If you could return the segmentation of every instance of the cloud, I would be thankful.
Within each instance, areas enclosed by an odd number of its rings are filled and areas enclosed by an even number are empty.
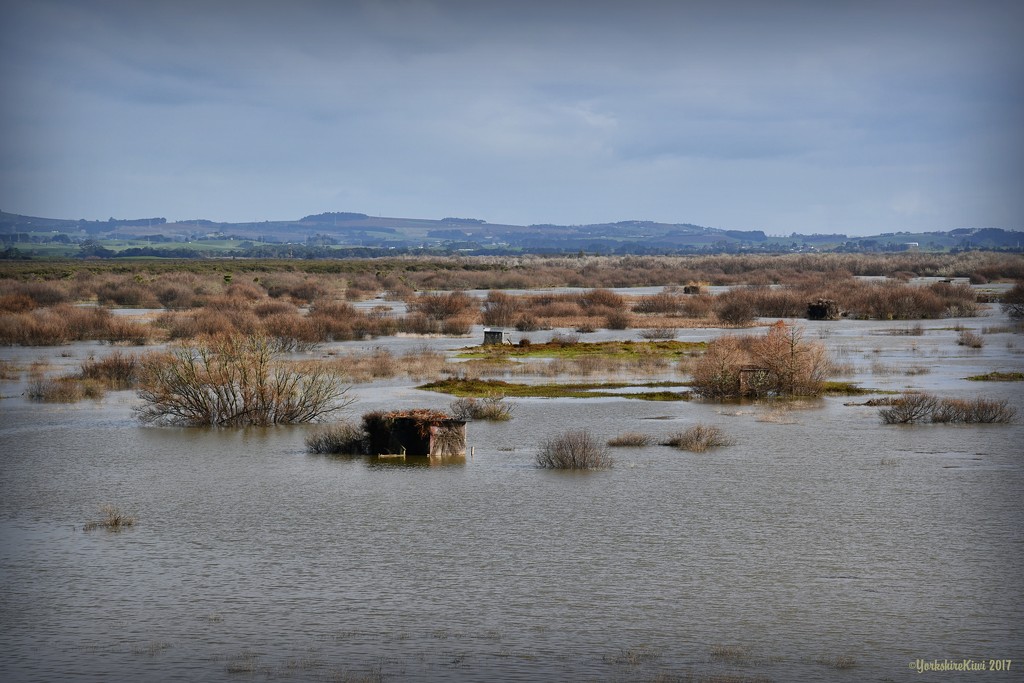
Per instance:
[[[0,104],[1,204],[6,210],[71,217],[106,217],[117,211],[244,220],[293,217],[320,210],[352,210],[395,215],[474,215],[497,222],[540,223],[646,218],[777,231],[929,229],[974,225],[1018,226],[1022,209],[1021,118],[1024,65],[1017,37],[1024,13],[1017,3],[962,3],[562,2],[379,1],[351,2],[135,2],[41,0],[12,8],[0,42],[0,73],[9,93]],[[912,196],[927,197],[930,210],[908,210]]]

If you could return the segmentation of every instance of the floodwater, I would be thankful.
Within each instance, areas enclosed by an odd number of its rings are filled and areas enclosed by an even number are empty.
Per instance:
[[[862,386],[892,390],[913,387],[946,396],[1007,398],[1019,409],[1018,425],[882,426],[876,408],[843,405],[866,397],[782,403],[662,403],[620,399],[521,399],[510,423],[470,423],[471,458],[445,463],[314,456],[303,452],[308,427],[218,430],[143,427],[132,417],[133,393],[110,393],[103,401],[63,405],[28,403],[17,380],[0,383],[0,677],[5,681],[305,681],[602,681],[709,680],[840,681],[1020,680],[1024,659],[1024,458],[1024,400],[1020,383],[977,383],[962,378],[982,372],[1024,370],[1024,338],[994,313],[975,319],[923,321],[920,336],[892,334],[917,323],[865,321],[806,323],[806,335],[822,340]],[[586,428],[603,441],[623,431],[641,431],[660,439],[697,421],[721,426],[736,444],[697,455],[658,446],[614,450],[615,466],[606,472],[564,473],[537,470],[532,461],[540,440],[570,428]],[[357,387],[354,415],[380,408],[445,407],[450,398],[391,381]],[[60,367],[108,349],[83,343],[55,349],[0,349],[0,358],[26,363],[45,355]],[[918,673],[910,665],[917,661],[1013,660],[1009,671]],[[108,502],[136,516],[136,526],[119,533],[81,530]],[[979,351],[956,346],[955,323],[984,334]],[[339,349],[412,344],[410,339],[331,345]],[[458,349],[474,339],[415,340],[440,349]],[[720,330],[682,330],[679,339],[712,339]],[[621,338],[602,332],[584,339]]]

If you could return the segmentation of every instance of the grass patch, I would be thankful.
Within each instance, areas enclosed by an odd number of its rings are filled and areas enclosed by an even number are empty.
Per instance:
[[[973,381],[998,381],[1002,382],[1015,381],[1024,381],[1024,372],[1006,372],[994,371],[989,373],[967,377],[966,380]]]
[[[114,506],[109,504],[101,506],[102,519],[86,523],[83,527],[84,532],[102,528],[109,531],[118,532],[126,528],[134,526],[135,522],[135,518],[125,513]]]
[[[676,359],[704,351],[707,346],[705,342],[685,342],[670,340],[647,341],[567,342],[563,337],[546,343],[533,343],[523,346],[493,345],[465,348],[458,356],[462,358],[554,358],[573,359],[581,357],[598,357],[625,360],[648,356],[655,356]]]
[[[835,396],[839,395],[850,396],[883,393],[889,393],[878,389],[864,388],[853,382],[841,381],[827,381],[823,383],[823,394]]]
[[[699,423],[683,431],[672,434],[662,445],[671,446],[683,450],[694,452],[704,452],[712,448],[732,445],[733,442],[719,427]]]
[[[650,445],[653,441],[652,437],[646,434],[635,432],[625,432],[614,437],[608,441],[607,445],[611,447],[645,447]]]
[[[506,421],[511,420],[516,404],[502,403],[503,397],[497,396],[496,397],[476,398],[468,397],[458,398],[449,405],[450,411],[455,419],[466,421],[471,420]]]
[[[81,380],[75,377],[61,377],[52,379],[38,378],[32,380],[29,384],[26,392],[29,399],[34,401],[56,403],[72,403],[87,399],[99,400],[103,398],[105,390],[102,384],[93,380]]]
[[[512,397],[561,398],[590,398],[615,397],[654,401],[675,400],[689,400],[689,393],[668,391],[667,388],[685,386],[683,383],[669,382],[628,383],[622,382],[539,384],[512,383],[499,380],[461,379],[454,378],[421,385],[417,388],[461,397],[484,398],[496,396]],[[617,393],[613,390],[633,387],[648,388],[666,388],[665,391]]]
[[[316,454],[340,454],[355,455],[365,453],[367,446],[367,439],[366,434],[362,427],[351,422],[340,422],[318,430],[308,436],[304,441],[308,452]]]

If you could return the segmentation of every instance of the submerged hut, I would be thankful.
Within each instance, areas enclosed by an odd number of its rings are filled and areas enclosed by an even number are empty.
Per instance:
[[[371,454],[378,455],[434,456],[466,456],[466,422],[454,419],[445,413],[426,409],[384,412],[380,411],[365,414],[362,418]]]
[[[810,320],[837,320],[840,316],[840,311],[836,301],[829,299],[820,299],[808,303],[807,310],[807,318]]]

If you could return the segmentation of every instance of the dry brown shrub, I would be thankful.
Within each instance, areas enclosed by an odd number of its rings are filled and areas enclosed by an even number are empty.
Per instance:
[[[231,335],[212,339],[165,354],[147,356],[143,365],[142,387],[138,394],[144,404],[137,409],[140,420],[151,423],[191,426],[236,426],[304,423],[319,420],[347,407],[353,399],[346,397],[347,388],[322,364],[312,366],[303,371],[279,362],[279,347],[266,337]]]
[[[663,291],[654,295],[639,297],[634,304],[632,309],[635,313],[648,314],[654,313],[675,315],[683,311],[685,296],[667,291]]]
[[[606,315],[613,311],[625,311],[627,307],[625,299],[619,294],[607,289],[599,288],[590,291],[582,295],[580,302],[583,308],[588,309],[611,309],[609,310],[602,310],[601,315]]]
[[[623,330],[629,328],[631,323],[630,315],[624,311],[615,311],[605,315],[605,325],[607,329],[614,330]]]
[[[436,320],[440,320],[457,317],[468,317],[478,311],[478,304],[476,300],[463,292],[459,291],[455,291],[445,294],[424,294],[409,301],[409,311],[419,313]]]
[[[83,379],[97,381],[110,390],[123,390],[131,388],[137,384],[141,367],[140,359],[132,354],[126,354],[120,351],[115,351],[102,358],[98,359],[91,355],[81,363],[79,377]]]
[[[37,306],[36,302],[29,296],[23,293],[17,293],[13,294],[7,294],[0,296],[0,312],[22,313],[30,311]]]
[[[97,299],[100,304],[107,305],[111,304],[126,307],[152,307],[158,303],[153,291],[143,283],[129,278],[122,278],[108,281],[98,286],[96,290]]]
[[[38,377],[29,382],[26,393],[27,397],[32,401],[63,403],[73,403],[87,398],[97,400],[101,399],[105,393],[103,385],[99,382],[81,379],[71,376],[49,379]]]
[[[237,282],[231,284],[225,288],[224,294],[230,299],[240,299],[249,302],[255,302],[266,298],[266,291],[261,287],[252,283],[243,282],[239,283]]]
[[[168,283],[159,285],[155,290],[155,296],[158,301],[164,308],[171,309],[186,309],[192,306],[196,299],[192,288],[184,285]]]
[[[547,439],[541,445],[536,457],[538,467],[549,469],[567,469],[571,470],[588,469],[606,469],[612,466],[613,460],[607,448],[586,431],[570,431],[561,435]]]
[[[696,452],[704,452],[712,448],[727,446],[733,443],[719,427],[698,423],[681,432],[670,435],[662,445],[675,447],[681,450]]]
[[[262,330],[265,335],[276,339],[290,349],[300,348],[308,349],[322,340],[320,331],[311,320],[298,314],[293,307],[292,313],[274,313],[262,319]]]
[[[483,305],[483,324],[488,326],[505,327],[513,326],[523,310],[524,305],[521,297],[515,297],[499,291],[490,291]]]
[[[298,308],[289,302],[281,300],[264,300],[254,305],[252,309],[254,314],[261,318],[265,318],[275,315],[298,315]]]
[[[804,341],[802,328],[789,326],[779,321],[763,336],[724,336],[712,341],[704,354],[694,365],[692,381],[695,392],[704,398],[717,400],[747,396],[812,396],[820,394],[825,379],[831,368],[827,352],[821,343]]]
[[[616,436],[609,440],[607,445],[611,447],[645,447],[653,444],[653,438],[649,435],[636,432],[626,432]]]
[[[51,306],[69,301],[71,298],[65,288],[53,282],[37,281],[23,282],[14,284],[14,288],[11,293],[22,294],[32,299],[37,307],[47,306]]]

